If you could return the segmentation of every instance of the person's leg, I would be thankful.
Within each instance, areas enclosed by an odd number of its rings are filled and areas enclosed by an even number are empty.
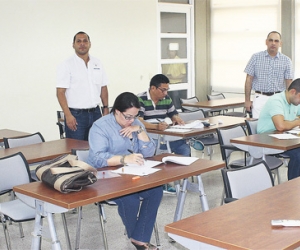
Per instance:
[[[181,155],[186,156],[191,156],[191,151],[190,147],[186,142],[186,140],[185,140],[181,139],[183,140],[172,141],[168,143],[170,143],[170,147],[173,153]]]
[[[264,105],[268,99],[269,97],[264,95],[258,94],[256,93],[254,96],[252,107],[252,117],[255,118],[259,118],[259,115]]]
[[[143,198],[141,202],[141,205],[138,219],[131,237],[135,240],[143,242],[150,242],[151,237],[156,219],[158,208],[160,204],[163,195],[162,188],[161,186],[140,192],[139,193],[140,197]]]
[[[78,110],[71,110],[72,115],[76,118],[77,124],[77,130],[75,131],[70,130],[66,124],[66,120],[65,123],[65,128],[66,138],[71,138],[81,140],[87,140],[86,137],[86,131],[89,125],[88,123],[89,117],[88,119],[88,114],[89,113]]]
[[[284,154],[288,155],[290,158],[288,165],[288,180],[290,180],[296,178],[300,176],[300,149],[298,148],[290,150],[284,152]]]
[[[138,193],[134,193],[129,195],[123,196],[113,200],[114,201],[115,201],[118,206],[118,212],[126,229],[127,234],[128,238],[132,237],[136,227],[137,222],[137,218],[140,205],[140,196]]]
[[[88,140],[89,131],[95,121],[102,117],[102,116],[99,106],[97,106],[95,111],[93,112],[88,113],[88,126],[85,131],[84,138],[84,140]]]

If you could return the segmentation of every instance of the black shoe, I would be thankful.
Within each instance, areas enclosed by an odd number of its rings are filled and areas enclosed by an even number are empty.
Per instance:
[[[135,246],[137,250],[157,250],[159,249],[155,246],[149,243],[144,243],[143,245],[139,245],[134,242],[131,241],[131,243]]]

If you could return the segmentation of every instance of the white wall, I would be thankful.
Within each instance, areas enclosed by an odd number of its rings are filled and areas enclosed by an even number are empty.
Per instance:
[[[58,139],[59,135],[56,123],[56,110],[60,109],[56,96],[56,68],[59,63],[74,53],[72,46],[73,36],[79,31],[84,31],[90,35],[92,46],[90,53],[101,60],[109,77],[109,105],[113,104],[115,97],[122,92],[129,91],[136,93],[142,92],[148,88],[150,78],[157,73],[157,0],[151,0],[1,0],[0,16],[1,40],[0,82],[1,86],[0,95],[1,102],[0,115],[0,129],[6,128],[24,131],[33,133],[38,131],[42,133],[46,140]]]

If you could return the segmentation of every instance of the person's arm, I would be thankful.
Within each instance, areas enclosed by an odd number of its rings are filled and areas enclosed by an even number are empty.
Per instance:
[[[101,94],[100,96],[102,103],[103,106],[107,106],[104,108],[103,107],[102,113],[103,111],[103,115],[107,115],[109,113],[108,102],[108,90],[107,86],[102,86],[101,90]]]
[[[291,79],[285,79],[286,87],[286,89],[288,89],[290,85],[293,80]]]
[[[272,120],[276,129],[277,130],[281,132],[293,129],[295,127],[300,125],[300,119],[296,119],[292,121],[290,121],[284,120],[284,116],[282,115],[274,115],[272,118]]]
[[[184,125],[185,123],[180,117],[178,114],[174,114],[176,115],[173,115],[171,119],[173,123],[173,124]]]
[[[168,128],[170,126],[165,122],[164,121],[157,123],[154,124],[146,122],[142,117],[139,117],[139,120],[142,122],[146,129],[160,130],[162,131]]]
[[[246,111],[251,112],[251,109],[252,103],[250,98],[251,94],[252,86],[253,76],[247,74],[245,84],[245,105]]]
[[[57,98],[62,109],[64,113],[64,115],[66,122],[67,125],[71,130],[76,131],[77,129],[77,123],[76,119],[71,113],[68,106],[67,100],[65,95],[66,89],[64,88],[57,88]]]

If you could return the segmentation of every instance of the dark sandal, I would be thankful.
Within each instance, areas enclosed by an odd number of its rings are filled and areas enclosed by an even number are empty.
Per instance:
[[[146,243],[142,245],[137,244],[131,241],[131,243],[135,246],[137,250],[157,250],[159,249],[155,246],[149,243]]]

